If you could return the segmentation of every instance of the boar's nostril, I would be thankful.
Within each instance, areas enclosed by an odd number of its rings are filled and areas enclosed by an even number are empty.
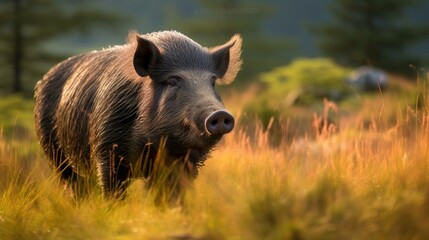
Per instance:
[[[219,110],[214,112],[207,117],[205,121],[205,125],[206,131],[208,134],[213,135],[225,134],[231,131],[234,127],[234,118],[231,114],[226,111],[222,110]]]

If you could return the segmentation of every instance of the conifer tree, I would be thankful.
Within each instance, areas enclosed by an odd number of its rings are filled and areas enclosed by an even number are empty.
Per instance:
[[[3,0],[0,7],[0,88],[11,88],[11,92],[15,93],[24,91],[23,83],[30,83],[28,89],[32,89],[32,85],[37,81],[50,66],[65,57],[54,53],[51,49],[47,49],[42,45],[47,41],[75,30],[85,31],[98,24],[111,24],[118,23],[121,18],[113,14],[86,8],[82,1],[36,0]]]
[[[422,59],[411,55],[408,50],[412,45],[429,38],[429,25],[424,25],[411,22],[404,13],[407,8],[418,6],[423,0],[411,0],[407,1],[399,0],[334,0],[331,10],[335,21],[319,26],[316,30],[320,37],[320,46],[323,52],[338,62],[345,65],[352,66],[368,65],[372,66],[400,72],[408,72],[410,63],[417,66]]]

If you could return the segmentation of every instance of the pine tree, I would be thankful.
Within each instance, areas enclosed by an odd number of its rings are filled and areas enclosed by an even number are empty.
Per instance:
[[[1,88],[7,88],[10,86],[13,93],[21,92],[24,90],[23,83],[33,83],[41,77],[47,68],[64,57],[54,53],[49,49],[43,48],[43,43],[49,40],[75,30],[85,31],[96,24],[113,24],[119,22],[121,18],[113,14],[106,13],[96,10],[87,9],[80,1],[71,2],[54,0],[4,0],[0,6],[0,70]],[[76,8],[76,4],[81,4],[79,9]]]
[[[410,64],[417,65],[421,59],[409,54],[408,48],[414,44],[429,37],[429,25],[418,25],[407,20],[405,14],[406,9],[422,3],[422,0],[411,0],[407,1],[399,0],[335,0],[331,7],[331,11],[335,21],[320,26],[316,30],[320,37],[320,46],[323,52],[334,59],[338,62],[345,65],[352,66],[368,65],[394,71],[407,72]]]

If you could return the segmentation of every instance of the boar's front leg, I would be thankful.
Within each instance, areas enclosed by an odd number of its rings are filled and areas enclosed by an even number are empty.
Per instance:
[[[97,169],[99,178],[99,182],[102,188],[103,196],[107,198],[120,198],[124,197],[125,191],[128,186],[129,182],[130,174],[130,169],[129,165],[124,157],[120,153],[124,151],[118,150],[119,146],[115,144],[110,150],[108,155],[105,150],[104,150],[102,155],[96,159],[97,163]]]
[[[116,81],[113,89],[99,89],[103,94],[102,98],[95,104],[92,120],[91,139],[90,141],[92,154],[92,159],[96,161],[99,178],[99,182],[102,187],[104,197],[115,197],[122,196],[128,185],[131,172],[129,162],[135,148],[132,139],[132,129],[137,117],[139,87],[129,82]]]
[[[128,118],[125,117],[121,119],[112,119],[117,122],[108,121],[104,121],[99,125],[95,125],[96,130],[92,140],[93,154],[92,159],[96,161],[99,182],[102,188],[103,194],[106,197],[118,197],[123,194],[128,184],[128,180],[131,176],[129,161],[130,151],[130,129],[124,127],[131,124]],[[118,124],[114,129],[111,124]]]
[[[93,143],[93,161],[96,161],[99,182],[102,188],[103,195],[108,198],[115,197],[122,197],[122,196],[128,185],[129,179],[131,174],[129,162],[130,150],[130,129],[124,127],[131,124],[128,119],[125,117],[121,119],[113,119],[113,122],[105,120],[94,128],[101,130],[102,131],[95,131],[92,141]],[[119,124],[116,128],[112,128],[114,123],[115,122]]]

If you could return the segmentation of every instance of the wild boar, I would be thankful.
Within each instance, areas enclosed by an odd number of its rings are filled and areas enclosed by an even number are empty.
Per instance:
[[[62,179],[77,183],[88,174],[88,169],[96,168],[99,182],[104,196],[108,197],[121,196],[128,185],[129,179],[137,177],[149,178],[154,177],[153,170],[160,152],[159,148],[163,147],[166,164],[181,161],[186,176],[193,179],[213,148],[223,136],[234,128],[234,117],[225,109],[222,101],[215,88],[215,84],[229,84],[234,80],[241,66],[241,52],[242,38],[235,34],[227,43],[210,49],[203,47],[181,33],[174,31],[163,31],[141,35],[131,32],[125,45],[112,47],[101,51],[95,51],[71,57],[55,66],[38,82],[35,88],[35,124],[39,141],[53,168],[59,172]]]

